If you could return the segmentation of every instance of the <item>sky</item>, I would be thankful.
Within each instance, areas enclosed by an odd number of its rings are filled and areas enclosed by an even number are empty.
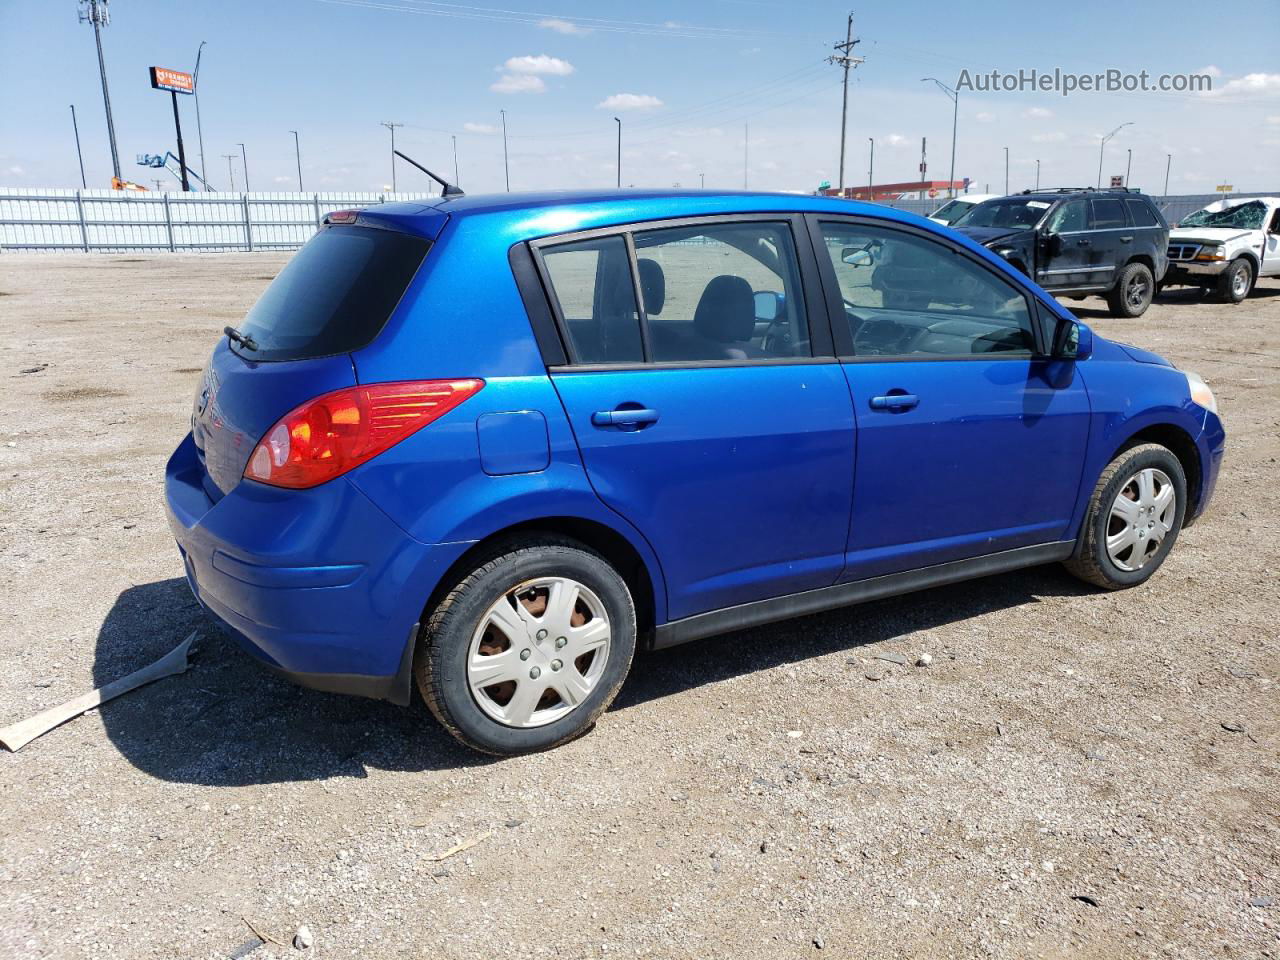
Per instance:
[[[505,190],[501,110],[506,112],[511,189],[611,187],[617,176],[617,117],[621,120],[623,185],[808,191],[839,178],[841,69],[824,61],[844,34],[849,6],[826,0],[477,0],[473,3],[396,0],[111,0],[103,41],[123,176],[149,186],[163,172],[137,166],[136,154],[176,151],[170,97],[148,86],[151,64],[190,71],[205,40],[199,78],[205,173],[216,188],[245,187],[242,142],[252,190],[297,190],[293,130],[298,130],[305,190],[383,190],[391,184],[389,133],[379,122],[396,121],[396,146],[437,172],[453,173],[456,136],[458,179],[469,193]],[[1215,89],[1211,93],[959,92],[955,173],[979,191],[1003,192],[1007,146],[1010,190],[1032,187],[1039,159],[1041,186],[1094,184],[1098,176],[1100,137],[1127,123],[1105,146],[1103,178],[1130,170],[1130,185],[1162,193],[1168,157],[1170,193],[1203,193],[1228,183],[1238,192],[1280,190],[1280,3],[1270,0],[1240,8],[1214,8],[1198,2],[953,3],[898,0],[852,8],[861,64],[850,73],[845,183],[866,184],[873,138],[876,183],[917,180],[922,136],[927,139],[928,178],[948,179],[954,104],[927,76],[955,87],[963,72],[1018,71],[1208,73]],[[77,21],[77,0],[0,0],[0,186],[79,187],[69,104],[75,104],[89,187],[108,187],[111,167],[92,28]],[[202,169],[193,98],[179,97],[189,165]],[[396,183],[402,191],[426,189],[426,177],[400,163]]]

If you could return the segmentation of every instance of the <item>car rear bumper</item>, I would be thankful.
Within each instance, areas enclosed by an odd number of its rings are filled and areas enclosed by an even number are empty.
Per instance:
[[[408,703],[415,628],[428,598],[443,574],[470,544],[429,545],[416,541],[343,477],[308,490],[291,491],[244,480],[214,504],[201,485],[201,469],[190,435],[173,454],[166,470],[166,503],[170,527],[180,549],[191,589],[202,606],[229,629],[245,649],[268,667],[307,687]]]

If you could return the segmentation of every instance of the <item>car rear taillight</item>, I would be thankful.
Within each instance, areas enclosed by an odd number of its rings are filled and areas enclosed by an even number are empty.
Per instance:
[[[341,210],[328,213],[324,218],[324,224],[353,224],[357,222],[358,210]]]
[[[316,486],[361,465],[461,404],[485,385],[481,379],[459,379],[385,383],[351,387],[325,394],[295,408],[279,420],[259,442],[245,468],[244,477],[275,486],[298,489]]]

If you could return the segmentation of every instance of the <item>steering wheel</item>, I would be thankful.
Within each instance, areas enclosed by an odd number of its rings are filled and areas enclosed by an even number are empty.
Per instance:
[[[762,338],[761,349],[767,356],[793,356],[795,351],[796,343],[793,339],[791,327],[789,320],[783,317],[775,317],[769,324]]]

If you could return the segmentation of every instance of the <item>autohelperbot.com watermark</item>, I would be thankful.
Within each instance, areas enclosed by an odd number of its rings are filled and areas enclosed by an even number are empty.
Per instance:
[[[1207,73],[1172,73],[1153,74],[1145,70],[1134,73],[1113,68],[1094,73],[1073,73],[1056,68],[1047,70],[1021,68],[1015,72],[991,71],[978,73],[962,68],[956,84],[957,91],[986,92],[1024,92],[1057,93],[1065,97],[1077,92],[1123,93],[1206,93],[1212,90],[1213,77]]]

